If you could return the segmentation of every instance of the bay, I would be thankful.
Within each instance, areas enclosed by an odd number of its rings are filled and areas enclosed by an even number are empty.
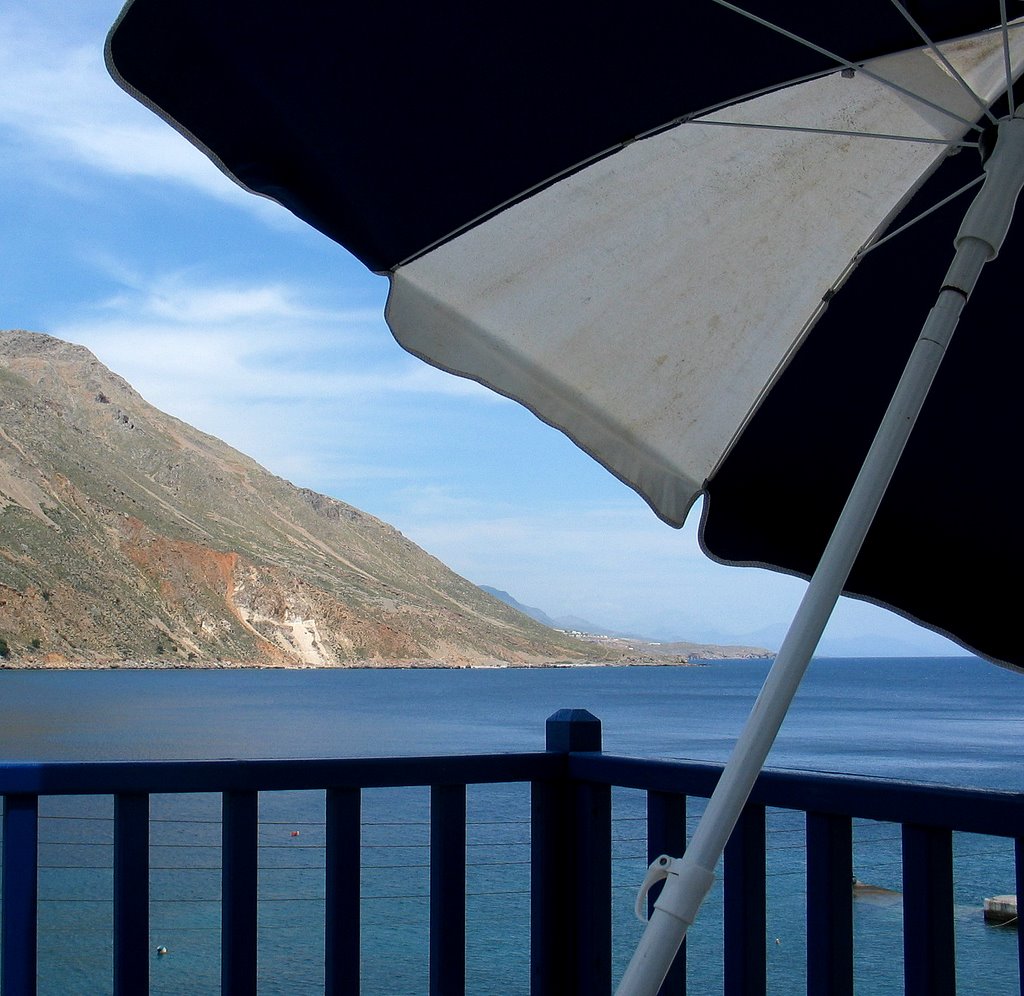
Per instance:
[[[0,758],[12,760],[304,757],[393,755],[542,749],[545,717],[560,707],[586,708],[602,719],[607,752],[724,761],[769,667],[768,661],[716,661],[701,667],[255,670],[89,670],[0,672]],[[971,657],[876,659],[820,659],[813,662],[770,758],[770,765],[1024,791],[1020,741],[1024,726],[1024,677]]]
[[[728,661],[693,667],[420,670],[0,671],[0,758],[12,760],[304,757],[407,755],[543,749],[545,718],[559,708],[587,708],[602,719],[606,752],[724,761],[768,669],[766,661]],[[769,760],[769,766],[1024,791],[1024,678],[970,657],[934,659],[818,659],[812,666]],[[110,799],[43,799],[40,856],[40,993],[109,992]],[[219,810],[215,796],[153,797],[152,948],[167,946],[168,955],[153,957],[153,992],[214,994],[219,988]],[[364,792],[363,873],[363,992],[384,994],[425,993],[428,835],[426,789]],[[268,793],[261,801],[260,993],[301,993],[322,990],[322,793]],[[528,788],[504,785],[470,789],[468,992],[528,993]],[[1016,932],[984,927],[980,912],[982,896],[1013,891],[1012,850],[1002,840],[956,835],[958,991],[1011,992],[1016,983]],[[854,851],[858,877],[891,891],[856,904],[857,992],[863,996],[902,992],[899,828],[857,820]],[[769,971],[772,993],[803,991],[802,815],[769,812]],[[615,972],[620,974],[641,927],[631,917],[632,895],[644,871],[641,793],[620,790],[614,795]],[[721,896],[715,889],[689,942],[691,986],[695,992],[718,992],[721,984]],[[67,945],[69,930],[84,942]]]

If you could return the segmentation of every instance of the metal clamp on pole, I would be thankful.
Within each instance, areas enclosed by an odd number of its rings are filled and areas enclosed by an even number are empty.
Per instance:
[[[671,874],[674,859],[663,853],[651,863],[638,892],[635,904],[635,912],[638,919],[642,922],[647,922],[646,900],[651,888],[659,882],[664,880]]]

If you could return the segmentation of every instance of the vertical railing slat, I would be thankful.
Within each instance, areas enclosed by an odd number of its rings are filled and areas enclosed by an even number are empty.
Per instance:
[[[649,864],[662,854],[667,854],[672,857],[682,857],[686,847],[686,795],[651,790],[647,794],[647,860]],[[685,938],[668,974],[659,991],[659,996],[686,996],[686,943]],[[659,883],[648,895],[648,914],[649,916],[661,887]]]
[[[808,812],[806,818],[806,870],[807,992],[827,996],[853,996],[853,916],[852,895],[853,873],[852,842],[852,822],[849,817]]]
[[[575,783],[573,787],[576,833],[576,845],[573,852],[572,880],[574,884],[576,936],[575,940],[576,988],[571,991],[588,996],[600,996],[611,993],[611,842],[611,786],[588,783]]]
[[[1019,837],[1014,839],[1015,873],[1015,893],[1019,904],[1024,897],[1024,837]],[[1018,904],[1017,936],[1018,970],[1018,992],[1024,996],[1024,931],[1020,927]]]
[[[763,996],[766,990],[766,890],[765,867],[765,810],[764,806],[748,805],[743,811],[726,847],[724,859],[724,947],[725,951],[724,978],[725,996]]]
[[[114,996],[136,996],[149,990],[149,827],[150,801],[148,793],[116,794],[114,805]]]
[[[361,793],[358,788],[333,788],[327,790],[325,874],[326,878],[325,929],[325,996],[360,996],[360,941]]]
[[[952,831],[907,824],[903,828],[903,915],[905,992],[910,993],[927,993],[931,996],[951,996],[956,992],[953,908]]]
[[[568,801],[562,783],[537,781],[531,786],[531,996],[555,996],[571,992],[572,954],[570,923],[572,913],[570,889],[566,887],[565,869],[569,858],[571,844],[568,840],[570,823]]]
[[[257,897],[258,875],[258,793],[254,791],[227,791],[223,795],[222,851],[222,899],[221,988],[222,996],[254,996],[257,988]]]
[[[431,996],[452,996],[465,993],[466,912],[466,785],[436,785],[431,788],[430,805],[430,890],[429,989]]]
[[[0,966],[0,987],[3,993],[32,996],[36,993],[37,953],[38,845],[38,796],[12,793],[4,798],[3,832],[2,937],[2,962]]]

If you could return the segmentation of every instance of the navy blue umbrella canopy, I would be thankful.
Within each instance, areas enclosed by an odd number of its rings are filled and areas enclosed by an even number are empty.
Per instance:
[[[514,397],[561,430],[641,494],[664,520],[678,526],[697,496],[707,496],[701,541],[714,559],[810,575],[819,558],[945,271],[966,201],[961,196],[877,247],[883,237],[981,175],[980,143],[1005,108],[1006,59],[1015,77],[1024,42],[1014,25],[1003,31],[996,0],[870,1],[847,5],[759,0],[637,4],[599,9],[590,4],[287,4],[273,0],[135,0],[126,6],[108,41],[108,64],[117,80],[202,148],[237,182],[284,205],[393,282],[387,317],[397,339],[418,356]],[[894,609],[999,663],[1024,669],[1013,600],[1021,554],[1018,386],[1024,359],[1012,295],[1024,260],[1024,233],[1012,231],[973,297],[845,589]]]

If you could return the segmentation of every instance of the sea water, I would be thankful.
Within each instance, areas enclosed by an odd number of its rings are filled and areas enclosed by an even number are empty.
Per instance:
[[[728,661],[693,667],[444,670],[0,671],[0,758],[11,760],[305,757],[408,755],[542,749],[545,718],[560,707],[587,708],[602,719],[606,752],[724,761],[768,669],[765,661]],[[971,658],[815,660],[769,759],[769,766],[1023,791],[1024,678]],[[111,990],[111,799],[44,799],[40,833],[40,993],[93,994]],[[152,992],[173,994],[219,992],[219,798],[157,795],[152,798],[151,895]],[[363,792],[362,991],[383,996],[427,991],[428,794],[426,789],[382,789]],[[468,795],[467,991],[513,995],[529,991],[529,788],[512,785],[470,787]],[[285,792],[260,796],[259,991],[266,994],[311,994],[323,986],[323,793]],[[983,924],[982,898],[1013,890],[1012,842],[958,833],[955,838],[956,922],[959,993],[1016,992],[1016,932]],[[856,990],[862,996],[902,993],[902,922],[899,827],[855,820],[855,870],[860,879],[887,890],[855,902]],[[803,814],[772,810],[768,815],[768,964],[771,993],[802,993],[805,984]],[[613,794],[614,972],[620,976],[642,926],[632,918],[633,894],[644,873],[644,794],[620,789]],[[715,888],[687,942],[691,993],[721,991],[721,887]],[[690,800],[691,832],[701,804]]]

